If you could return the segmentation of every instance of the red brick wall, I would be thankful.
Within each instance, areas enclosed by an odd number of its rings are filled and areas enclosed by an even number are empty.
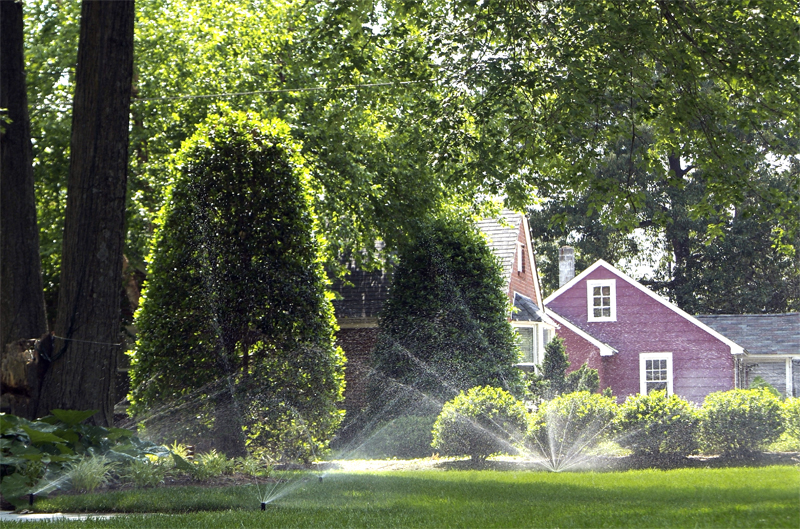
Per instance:
[[[518,272],[518,268],[517,259],[519,259],[519,252],[515,255],[515,259],[512,267],[509,285],[509,298],[513,304],[514,291],[528,297],[538,304],[536,297],[536,291],[533,273],[533,265],[530,261],[527,249],[527,245],[523,227],[525,223],[520,223],[520,227],[517,241],[522,244],[522,253],[524,260],[523,272]]]
[[[604,385],[610,386],[615,395],[622,397],[639,392],[639,353],[652,352],[671,352],[673,356],[673,388],[675,393],[688,400],[699,403],[711,392],[734,389],[734,362],[728,346],[677,313],[652,298],[606,268],[600,266],[585,278],[550,302],[548,306],[599,340],[610,345],[619,351],[615,356],[601,358],[601,379]],[[588,322],[586,279],[616,279],[617,322]]]
[[[347,360],[345,368],[345,398],[343,408],[350,413],[358,412],[365,406],[366,392],[368,381],[367,377],[370,366],[370,355],[378,338],[379,328],[346,328],[338,330],[337,337],[337,344],[344,350]]]

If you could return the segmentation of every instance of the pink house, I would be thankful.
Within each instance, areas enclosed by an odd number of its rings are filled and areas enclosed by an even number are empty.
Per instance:
[[[599,260],[544,300],[548,315],[559,324],[556,335],[563,337],[573,370],[585,363],[599,371],[601,389],[609,387],[618,399],[634,394],[663,389],[699,404],[710,393],[740,387],[741,360],[746,352],[742,347],[654,293],[605,261]]]

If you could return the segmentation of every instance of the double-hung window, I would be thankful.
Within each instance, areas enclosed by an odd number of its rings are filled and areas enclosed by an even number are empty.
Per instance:
[[[615,280],[587,280],[588,321],[616,321],[616,303]]]
[[[640,361],[640,393],[644,394],[648,394],[653,391],[663,390],[669,395],[673,394],[672,353],[640,353],[639,357]]]
[[[538,364],[538,335],[536,327],[517,327],[518,338],[520,349],[522,353],[521,363],[526,364]]]

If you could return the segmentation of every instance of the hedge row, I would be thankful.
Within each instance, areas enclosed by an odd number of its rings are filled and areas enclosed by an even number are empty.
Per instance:
[[[466,455],[480,461],[492,454],[526,452],[544,456],[556,465],[573,459],[607,441],[613,441],[637,455],[669,454],[683,456],[698,452],[736,456],[741,456],[764,450],[785,432],[800,444],[800,399],[790,398],[783,402],[765,389],[735,390],[710,394],[700,408],[674,395],[668,396],[663,392],[632,396],[619,406],[611,397],[581,392],[562,395],[545,403],[533,412],[526,411],[523,403],[501,389],[488,387],[476,387],[446,403],[433,428],[433,448],[443,455],[461,456]]]

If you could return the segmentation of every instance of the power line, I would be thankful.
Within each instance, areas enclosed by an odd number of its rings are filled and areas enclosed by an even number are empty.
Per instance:
[[[329,90],[336,91],[357,90],[355,89],[377,87],[396,86],[435,81],[434,79],[390,82],[357,84],[335,87],[321,87],[287,88],[258,91],[238,92],[232,92],[212,94],[168,96],[136,98],[132,100],[132,104],[145,101],[158,101],[183,100],[234,97],[252,95],[259,95],[279,93],[293,93],[323,91]]]

